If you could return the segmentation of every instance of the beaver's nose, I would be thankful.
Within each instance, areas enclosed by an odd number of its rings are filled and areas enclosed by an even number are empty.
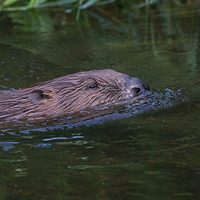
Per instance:
[[[125,86],[128,91],[129,91],[132,96],[132,97],[142,94],[144,91],[149,90],[150,90],[150,86],[149,88],[148,84],[141,80],[136,78],[131,77],[129,80],[126,80]]]

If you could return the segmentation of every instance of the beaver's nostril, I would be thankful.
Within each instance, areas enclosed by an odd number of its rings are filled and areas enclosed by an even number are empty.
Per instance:
[[[137,87],[133,87],[132,89],[131,87],[131,92],[133,96],[135,96],[139,94],[140,94],[141,90],[141,89]]]

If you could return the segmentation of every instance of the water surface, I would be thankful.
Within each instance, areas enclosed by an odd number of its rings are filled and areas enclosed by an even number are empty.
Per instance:
[[[45,124],[31,125],[27,123],[24,129],[10,127],[0,132],[0,166],[1,172],[0,189],[1,199],[17,200],[31,199],[78,199],[82,200],[107,199],[193,199],[200,199],[200,164],[199,157],[200,138],[200,117],[199,45],[199,25],[200,15],[195,9],[185,8],[178,10],[169,7],[168,9],[143,10],[139,13],[130,16],[113,8],[112,18],[94,10],[83,11],[83,17],[78,24],[74,21],[74,17],[59,10],[46,9],[42,12],[38,11],[5,13],[1,18],[0,49],[0,89],[16,89],[29,87],[37,83],[75,72],[87,70],[110,68],[139,78],[150,84],[153,94],[148,99],[148,103],[135,106],[129,105],[122,109],[106,115],[70,124],[65,123],[46,126]]]

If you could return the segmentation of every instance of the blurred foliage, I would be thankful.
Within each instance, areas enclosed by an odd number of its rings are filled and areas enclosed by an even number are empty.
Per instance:
[[[76,10],[77,13],[76,20],[78,20],[80,15],[80,10],[82,9],[86,9],[92,6],[100,6],[109,4],[113,3],[125,9],[136,8],[141,8],[156,4],[160,4],[164,3],[164,1],[156,0],[136,0],[132,1],[128,0],[54,0],[50,1],[44,0],[28,0],[30,1],[24,0],[6,0],[2,2],[0,0],[0,11],[25,11],[29,9],[37,8],[52,7],[65,7],[67,13]],[[194,5],[198,5],[200,4],[200,0],[172,0],[172,3],[176,6],[186,5],[189,6]]]

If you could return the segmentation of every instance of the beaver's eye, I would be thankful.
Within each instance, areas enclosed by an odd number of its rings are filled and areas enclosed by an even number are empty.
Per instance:
[[[83,80],[84,84],[85,85],[87,90],[94,90],[98,88],[99,87],[97,82],[94,78],[90,78],[90,76],[87,80]]]
[[[97,84],[91,84],[87,87],[90,89],[96,89],[98,87]]]

